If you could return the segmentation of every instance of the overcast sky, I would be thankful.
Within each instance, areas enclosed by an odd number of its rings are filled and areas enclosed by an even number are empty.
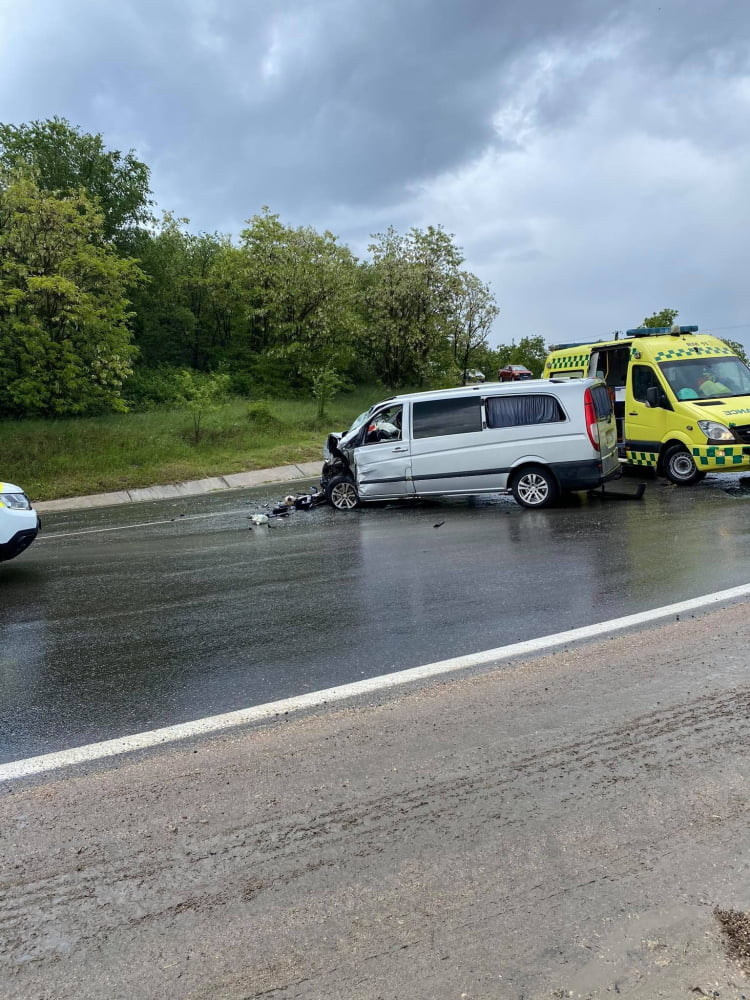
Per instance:
[[[359,256],[365,255],[370,233],[441,224],[464,250],[467,267],[490,284],[501,310],[492,340],[505,343],[541,333],[547,341],[593,338],[632,325],[666,305],[680,310],[679,319],[750,345],[748,261],[750,154],[750,4],[740,0],[370,0],[0,0],[0,121],[15,124],[59,115],[88,132],[100,132],[108,148],[133,151],[149,166],[157,205],[191,219],[191,229],[238,234],[246,220],[267,204],[285,223],[331,230]]]

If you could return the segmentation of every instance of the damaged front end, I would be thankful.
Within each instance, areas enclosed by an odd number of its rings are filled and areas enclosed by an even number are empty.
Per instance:
[[[350,510],[360,505],[354,474],[350,462],[351,451],[346,448],[346,441],[351,435],[351,431],[345,434],[331,433],[327,437],[323,450],[324,461],[321,474],[320,487],[331,505],[338,510]]]

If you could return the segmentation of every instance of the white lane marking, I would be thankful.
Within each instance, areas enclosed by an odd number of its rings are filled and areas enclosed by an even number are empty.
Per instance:
[[[505,646],[440,661],[327,689],[194,721],[0,765],[0,782],[26,777],[51,771],[70,765],[96,761],[109,757],[234,728],[363,695],[505,659],[540,653],[558,646],[592,638],[717,604],[750,596],[750,583],[654,609]]]
[[[233,515],[248,514],[248,507],[240,510],[223,511],[194,515],[179,515],[167,519],[98,528],[82,529],[76,531],[62,532],[53,532],[41,535],[38,540],[47,540],[96,533],[101,533],[126,530],[136,528],[148,527],[172,523],[177,523],[200,519],[212,518]]]

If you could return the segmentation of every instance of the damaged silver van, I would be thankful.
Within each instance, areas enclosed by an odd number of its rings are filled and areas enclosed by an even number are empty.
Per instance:
[[[542,379],[517,382],[491,383],[395,396],[376,404],[357,418],[346,433],[329,435],[325,445],[321,486],[334,509],[351,510],[363,502],[442,495],[452,496],[510,492],[523,507],[540,508],[552,505],[563,492],[591,490],[620,474],[612,400],[605,383],[598,379],[565,380]]]

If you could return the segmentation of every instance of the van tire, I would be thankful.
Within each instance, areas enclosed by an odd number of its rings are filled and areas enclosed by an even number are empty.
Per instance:
[[[662,462],[665,477],[675,485],[690,485],[699,482],[705,478],[706,473],[699,470],[696,466],[693,458],[687,449],[680,445],[674,445],[665,452]]]
[[[554,477],[550,471],[541,466],[536,465],[525,467],[515,474],[511,483],[511,491],[514,498],[519,505],[528,508],[536,509],[548,507],[555,503],[559,496],[559,487]]]
[[[329,502],[336,510],[345,511],[352,510],[360,505],[359,495],[355,483],[349,475],[339,475],[332,478],[326,486],[326,495]]]

